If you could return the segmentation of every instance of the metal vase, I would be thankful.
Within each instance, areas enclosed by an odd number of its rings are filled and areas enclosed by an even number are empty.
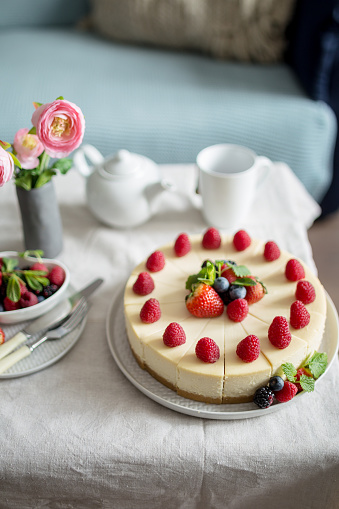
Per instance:
[[[25,250],[34,250],[39,249],[43,251],[46,258],[54,258],[62,251],[63,245],[63,239],[62,224],[59,207],[53,183],[51,181],[39,188],[34,188],[28,191],[16,186],[16,190],[21,213],[24,239]]]

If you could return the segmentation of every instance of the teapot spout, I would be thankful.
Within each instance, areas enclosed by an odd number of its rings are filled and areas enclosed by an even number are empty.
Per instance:
[[[170,191],[172,192],[176,190],[176,186],[172,183],[166,180],[162,180],[159,182],[153,183],[146,187],[145,191],[144,192],[146,196],[146,198],[149,203],[149,204],[151,208],[156,198],[165,191]]]

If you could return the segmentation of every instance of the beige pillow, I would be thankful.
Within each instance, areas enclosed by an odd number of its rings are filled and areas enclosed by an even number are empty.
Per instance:
[[[198,50],[218,58],[244,61],[273,62],[281,59],[285,46],[285,29],[291,18],[296,0],[92,0],[92,22],[95,29],[104,36],[117,40],[133,43],[140,43],[182,49]]]

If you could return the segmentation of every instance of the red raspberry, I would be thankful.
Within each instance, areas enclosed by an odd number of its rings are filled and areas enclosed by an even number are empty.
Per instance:
[[[305,276],[305,272],[303,267],[300,262],[296,259],[291,259],[286,263],[285,274],[286,278],[290,281],[297,281],[304,278]]]
[[[38,271],[42,271],[48,273],[48,269],[45,264],[39,262],[35,262],[30,268],[30,270]]]
[[[268,337],[272,345],[280,349],[284,349],[290,344],[292,337],[290,332],[288,323],[285,317],[281,316],[276,316],[269,327],[268,332]]]
[[[248,313],[249,308],[248,306],[248,302],[244,299],[235,299],[234,301],[230,302],[227,306],[227,314],[228,316],[232,321],[239,322],[243,321],[246,317]]]
[[[163,341],[165,345],[169,347],[173,347],[181,345],[185,343],[186,341],[186,336],[184,330],[181,325],[176,322],[171,322],[166,328],[163,335]]]
[[[5,311],[11,311],[15,310],[20,309],[20,305],[19,301],[17,302],[15,302],[11,300],[7,297],[5,297],[3,303]]]
[[[191,250],[191,246],[189,238],[187,234],[183,233],[181,233],[177,238],[174,245],[174,250],[177,257],[181,257],[185,255]]]
[[[19,301],[20,307],[23,308],[30,307],[37,304],[38,302],[38,297],[33,293],[29,291],[26,291],[21,297]]]
[[[132,288],[133,288],[134,293],[144,296],[149,294],[153,291],[155,287],[154,282],[151,276],[148,272],[141,272],[138,276]]]
[[[218,346],[214,340],[208,337],[204,337],[198,340],[196,345],[195,352],[197,357],[204,362],[209,363],[213,363],[217,361],[220,357],[220,350]]]
[[[149,271],[153,272],[157,272],[163,269],[165,265],[165,258],[164,254],[160,251],[154,251],[148,258],[146,263],[146,267]]]
[[[54,284],[59,287],[61,287],[65,279],[66,274],[63,268],[59,266],[54,266],[51,270],[48,275],[48,278],[50,282],[50,284]]]
[[[244,230],[239,230],[234,236],[233,240],[233,244],[236,250],[238,251],[242,251],[246,249],[251,243],[251,239],[248,233]]]
[[[316,293],[314,288],[312,284],[308,281],[298,281],[296,289],[296,294],[295,292],[296,299],[304,303],[304,304],[308,304],[312,303],[315,299],[316,297]]]
[[[272,261],[277,260],[280,256],[280,250],[277,244],[273,241],[269,241],[265,244],[264,253],[264,258],[268,261]]]
[[[0,328],[0,345],[4,343],[5,341],[5,334],[3,330],[3,329]]]
[[[290,308],[290,323],[292,327],[296,329],[300,329],[303,328],[309,324],[310,320],[310,315],[304,304],[300,301],[296,300],[298,301],[293,302]]]
[[[299,368],[297,371],[296,377],[296,381],[297,381],[295,384],[297,388],[299,394],[303,389],[298,381],[299,381],[302,375],[305,375],[309,377],[311,376],[309,372],[304,368]]]
[[[203,248],[208,249],[217,249],[220,247],[221,243],[221,237],[219,231],[215,228],[212,227],[207,230],[206,231],[203,236],[202,243]]]
[[[229,282],[231,285],[237,278],[237,277],[234,273],[233,269],[224,264],[221,268],[221,276],[226,278]]]
[[[260,353],[260,343],[258,337],[254,335],[249,335],[239,342],[236,349],[236,352],[240,359],[245,362],[248,363],[252,362],[258,358]]]
[[[140,312],[140,317],[142,321],[142,322],[150,324],[155,322],[159,320],[161,316],[161,312],[160,305],[158,300],[154,298],[151,298],[145,302]]]
[[[22,281],[20,278],[19,282],[20,290],[20,294],[22,297],[25,293],[29,291],[26,286]]]
[[[274,394],[277,401],[281,402],[281,403],[289,401],[297,394],[298,390],[295,384],[289,381],[284,381],[284,386],[280,391],[276,391]]]

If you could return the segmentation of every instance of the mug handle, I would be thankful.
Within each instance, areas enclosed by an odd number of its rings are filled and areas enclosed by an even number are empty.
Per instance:
[[[256,161],[256,165],[260,166],[260,174],[257,183],[257,188],[261,187],[261,186],[265,181],[271,172],[273,168],[273,162],[268,158],[264,156],[257,156]]]
[[[102,155],[94,146],[88,144],[83,146],[76,151],[73,158],[73,162],[74,166],[82,176],[87,177],[92,173],[93,169],[87,164],[87,158],[93,166],[103,163],[104,158]]]

